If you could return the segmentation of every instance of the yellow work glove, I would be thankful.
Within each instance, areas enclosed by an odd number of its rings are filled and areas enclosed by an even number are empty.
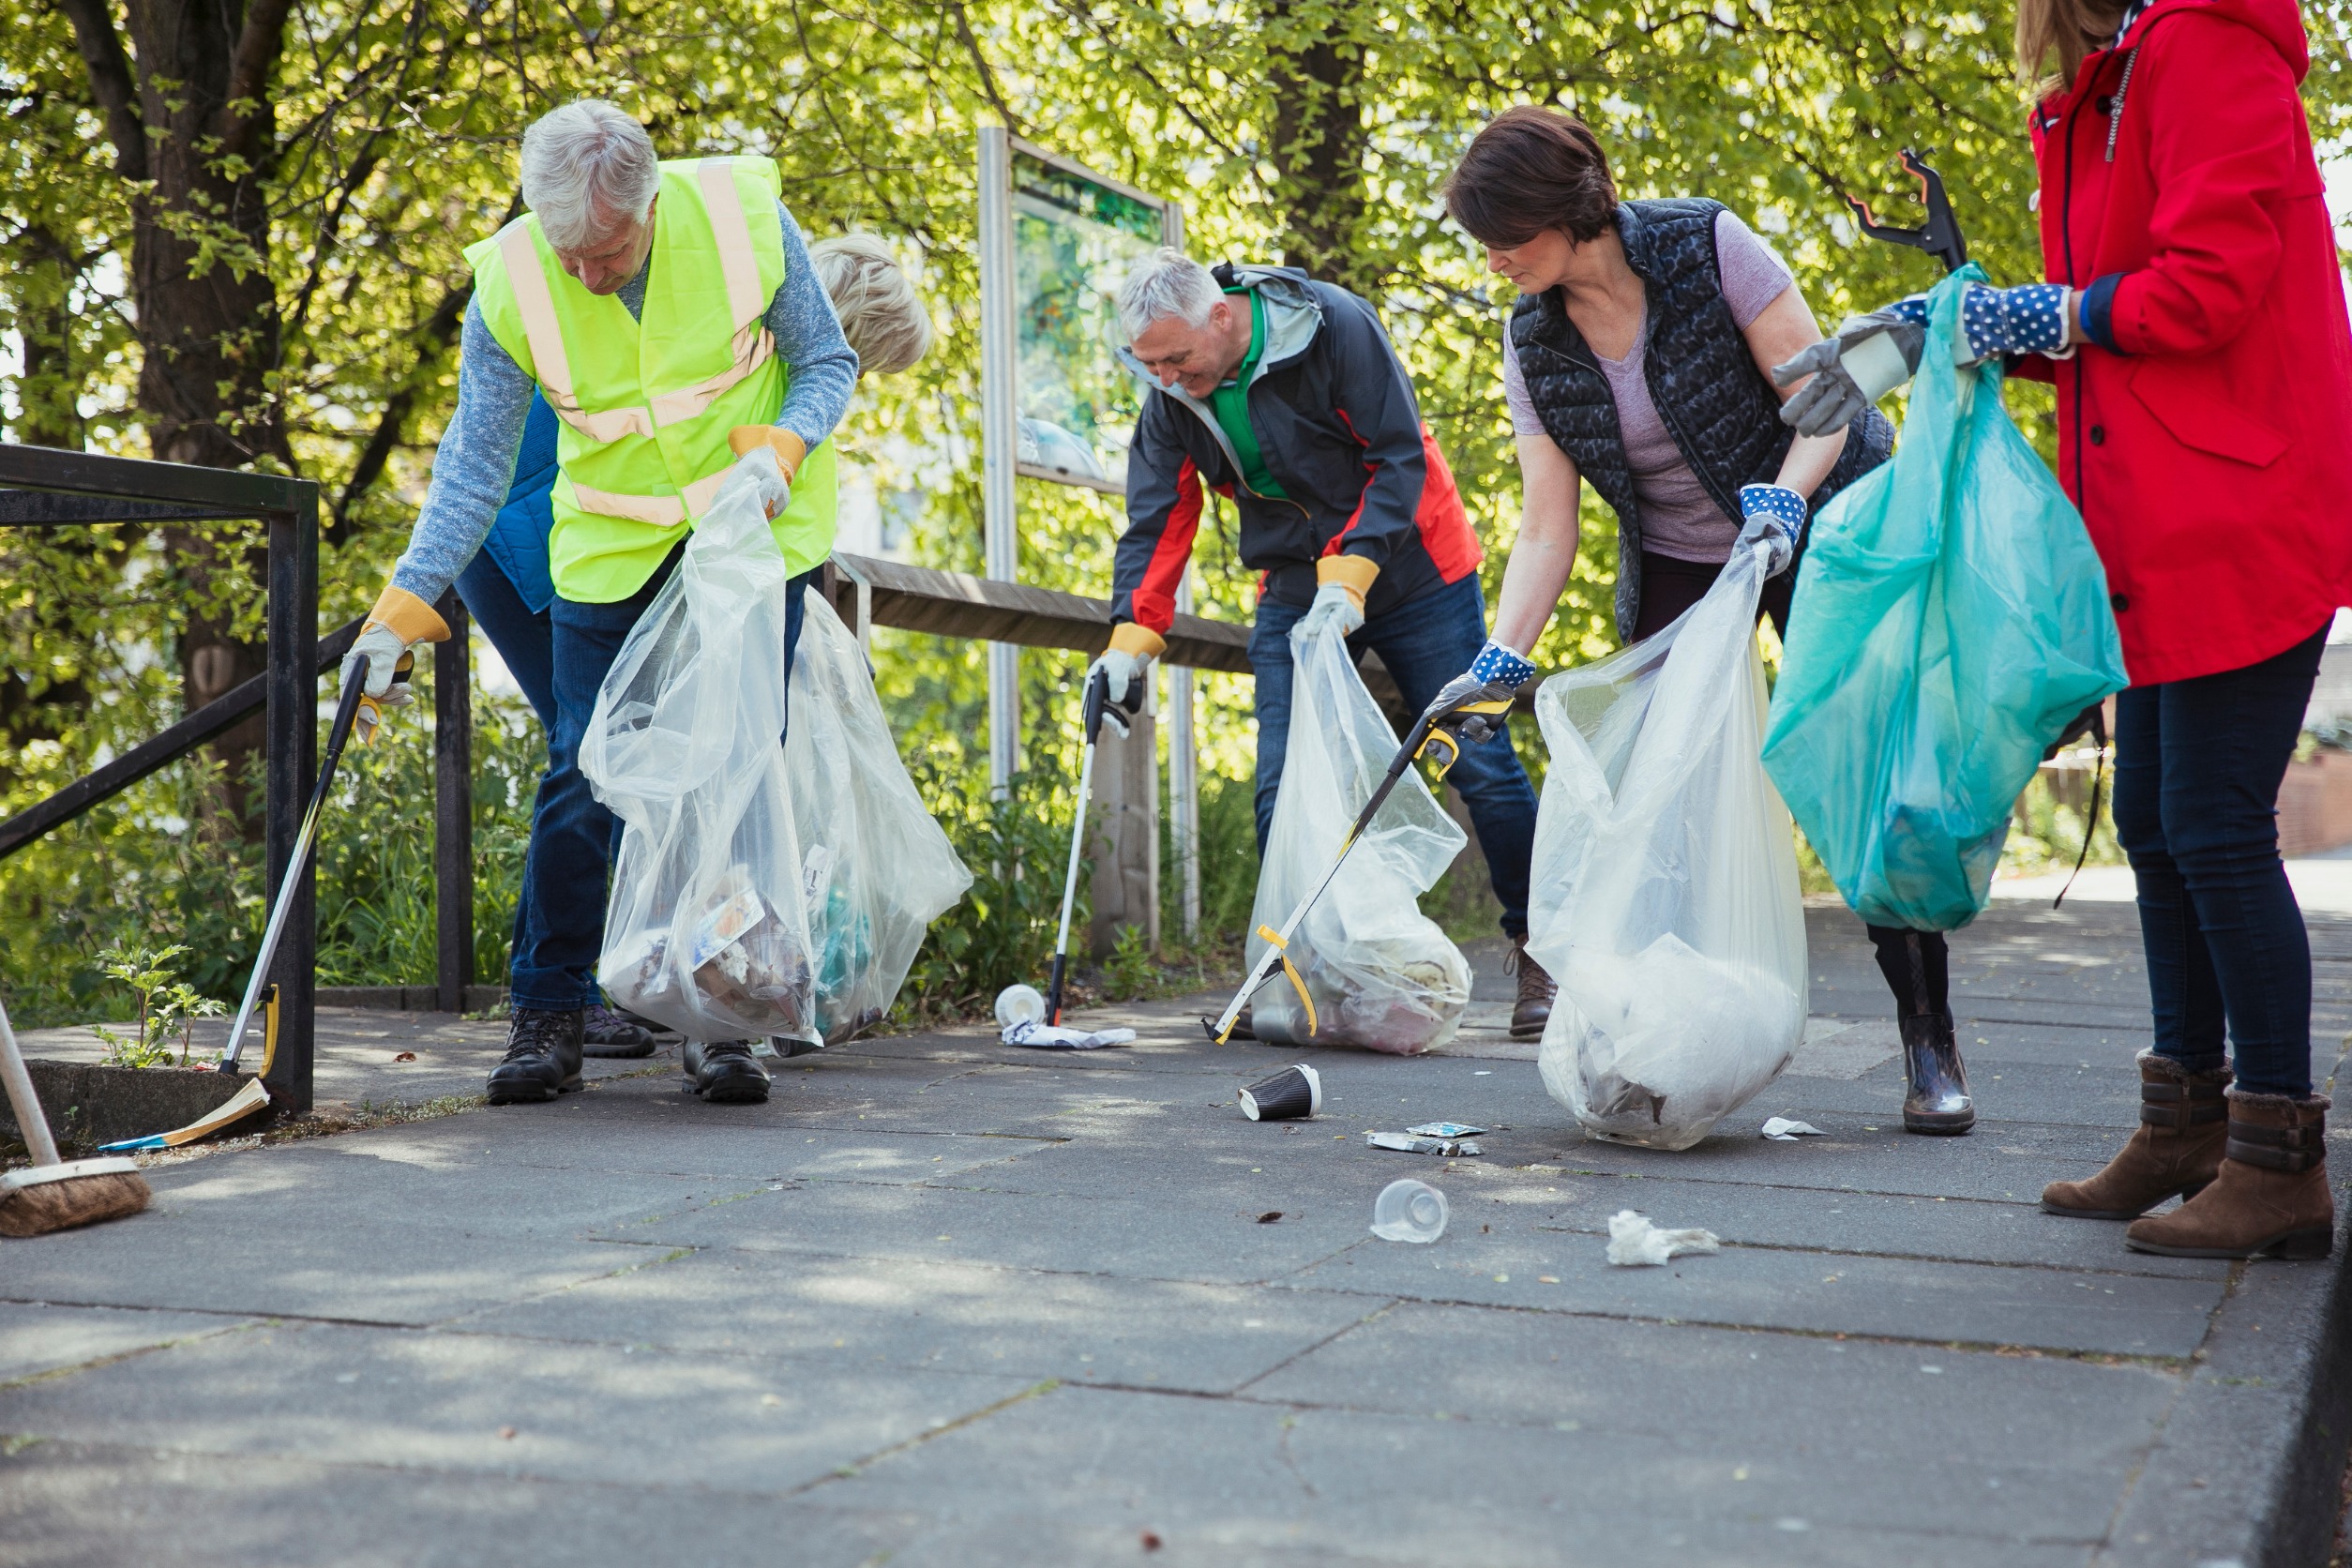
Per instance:
[[[1354,634],[1364,623],[1364,599],[1380,570],[1378,565],[1360,556],[1339,554],[1323,556],[1317,562],[1318,591],[1306,615],[1293,635],[1310,641],[1333,626],[1338,626],[1342,637]]]
[[[348,656],[343,669],[346,684],[356,675],[366,688],[354,722],[354,734],[363,746],[370,744],[385,710],[406,704],[413,700],[407,683],[415,663],[414,649],[422,643],[445,641],[451,634],[448,626],[430,605],[408,591],[388,584],[382,592],[351,652],[365,662],[357,665]]]
[[[730,447],[737,456],[737,468],[755,476],[767,517],[772,520],[790,504],[791,487],[806,456],[806,445],[798,435],[775,426],[746,425],[732,428],[729,437]]]

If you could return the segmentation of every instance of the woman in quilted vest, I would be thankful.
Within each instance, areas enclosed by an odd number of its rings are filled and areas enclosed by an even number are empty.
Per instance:
[[[1818,435],[1798,435],[1782,423],[1782,405],[1803,386],[1776,387],[1769,372],[1822,339],[1790,271],[1766,242],[1720,204],[1694,198],[1620,202],[1603,148],[1585,124],[1554,111],[1523,106],[1503,113],[1477,135],[1445,188],[1450,215],[1486,249],[1488,267],[1520,291],[1506,334],[1503,376],[1522,474],[1523,510],[1488,643],[1471,671],[1481,680],[1523,684],[1536,672],[1528,657],[1566,585],[1577,552],[1579,480],[1590,482],[1617,514],[1619,536],[1617,629],[1628,643],[1663,630],[1705,595],[1739,540],[1780,535],[1789,543],[1791,566],[1769,581],[1762,609],[1784,634],[1803,530],[1813,509],[1890,455],[1892,428],[1866,404]],[[1942,933],[1868,927],[1893,997],[1907,1065],[1906,1130],[1929,1134],[1966,1134],[1975,1121],[1947,1001],[1947,950]]]

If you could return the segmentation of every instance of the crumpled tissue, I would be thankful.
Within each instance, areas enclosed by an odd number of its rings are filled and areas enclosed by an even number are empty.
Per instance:
[[[1822,1130],[1806,1123],[1775,1116],[1768,1119],[1762,1125],[1761,1136],[1767,1139],[1779,1140],[1794,1140],[1802,1137],[1827,1137]]]
[[[1048,1049],[1087,1050],[1126,1044],[1137,1039],[1137,1032],[1126,1027],[1092,1032],[1048,1024],[1041,1020],[1024,1019],[1006,1026],[1000,1036],[1003,1044]]]
[[[1630,1209],[1618,1212],[1609,1221],[1610,1238],[1606,1253],[1608,1263],[1618,1266],[1643,1266],[1666,1264],[1672,1257],[1692,1253],[1714,1253],[1720,1251],[1720,1239],[1704,1229],[1665,1229],[1655,1227],[1648,1217]]]

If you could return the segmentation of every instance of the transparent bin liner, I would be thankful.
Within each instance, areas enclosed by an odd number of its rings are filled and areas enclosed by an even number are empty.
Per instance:
[[[1418,908],[1417,898],[1439,880],[1467,842],[1461,828],[1440,807],[1416,769],[1402,779],[1292,939],[1288,951],[1313,1003],[1313,1020],[1280,969],[1253,998],[1252,1029],[1262,1042],[1288,1044],[1347,1044],[1396,1054],[1420,1053],[1453,1037],[1468,1003],[1472,973],[1461,953]],[[1335,629],[1309,640],[1293,633],[1294,687],[1286,763],[1252,912],[1247,958],[1253,965],[1266,948],[1260,927],[1278,929],[1329,871],[1349,828],[1384,775],[1400,741],[1366,689]]]
[[[783,756],[803,850],[802,885],[814,965],[815,1026],[828,1042],[843,1041],[884,1018],[922,946],[929,923],[959,900],[973,880],[917,792],[899,757],[861,647],[829,604],[809,595],[791,683],[792,709]]]
[[[1765,692],[1754,628],[1766,562],[1761,547],[1734,556],[1702,601],[1663,631],[1605,660],[1553,675],[1540,687],[1536,713],[1550,756],[1532,858],[1529,952],[1557,979],[1560,992],[1538,1050],[1545,1085],[1594,1138],[1667,1149],[1688,1148],[1778,1075],[1801,1042],[1808,998],[1805,937],[1790,822],[1758,761]]]
[[[784,660],[786,565],[775,543],[755,488],[731,475],[688,538],[678,566],[627,638],[599,693],[581,747],[580,764],[597,797],[625,822],[607,910],[597,981],[613,1003],[703,1042],[776,1036],[817,1039],[802,854],[782,746],[787,697]]]

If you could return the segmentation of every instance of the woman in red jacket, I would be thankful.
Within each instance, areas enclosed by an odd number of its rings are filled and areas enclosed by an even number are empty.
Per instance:
[[[2352,332],[2323,185],[2297,87],[2308,68],[2307,39],[2293,0],[2142,0],[2120,9],[2090,0],[2019,0],[2017,54],[2028,80],[2050,68],[2030,115],[2046,284],[1970,291],[1964,315],[1970,358],[2022,354],[2016,372],[2057,382],[2061,478],[2103,560],[2133,686],[2118,697],[2115,822],[2135,874],[2153,1009],[2153,1050],[2141,1054],[2142,1125],[2103,1172],[2045,1189],[2052,1214],[2132,1221],[2125,1242],[2135,1250],[2191,1257],[2326,1256],[2334,1216],[2323,1162],[2324,1101],[2311,1094],[2310,958],[2305,928],[2277,852],[2274,801],[2301,725],[2328,626],[2352,576]],[[1823,373],[1785,407],[1800,430],[1837,426],[1915,369],[1922,339],[1919,306],[1909,301],[1857,320],[1775,374]],[[2177,1194],[2190,1199],[2172,1214],[2139,1217]]]

